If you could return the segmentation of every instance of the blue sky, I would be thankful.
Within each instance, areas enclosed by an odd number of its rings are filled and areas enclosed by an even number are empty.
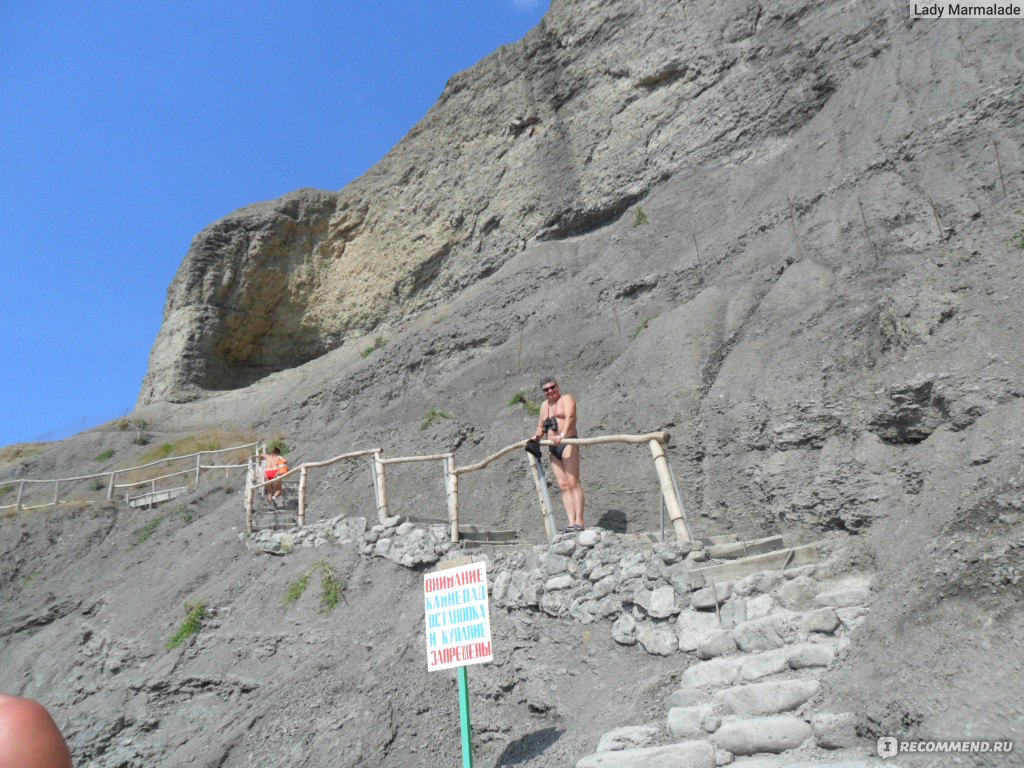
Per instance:
[[[161,318],[167,288],[195,234],[210,223],[240,207],[303,187],[339,189],[378,161],[431,108],[448,78],[535,27],[549,5],[547,0],[379,0],[375,2],[152,1],[39,2],[12,0],[0,4],[0,254],[5,274],[0,329],[5,347],[0,376],[7,403],[0,425],[0,445],[47,437],[57,438],[120,415],[135,402]]]

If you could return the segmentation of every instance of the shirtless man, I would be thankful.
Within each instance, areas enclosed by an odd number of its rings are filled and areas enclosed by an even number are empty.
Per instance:
[[[562,439],[578,437],[576,426],[576,401],[572,395],[562,394],[556,381],[552,378],[545,378],[540,385],[546,399],[541,407],[538,424],[533,440],[541,440],[546,435],[554,444],[551,448],[551,465],[561,493],[562,502],[568,518],[568,526],[559,533],[570,533],[584,530],[584,492],[580,482],[580,468],[579,445],[561,445]]]
[[[281,454],[280,447],[274,447],[270,454],[264,454],[260,457],[265,461],[265,471],[266,481],[274,480],[275,477],[288,471],[287,461]],[[265,486],[267,498],[271,505],[275,505],[275,499],[280,498],[283,493],[283,481],[278,480]]]
[[[40,704],[31,700],[0,694],[0,765],[4,768],[73,768],[69,750],[58,728],[45,708]]]

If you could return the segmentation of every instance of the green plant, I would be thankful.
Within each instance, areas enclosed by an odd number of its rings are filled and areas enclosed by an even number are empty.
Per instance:
[[[540,411],[540,405],[529,399],[524,390],[518,390],[508,402],[509,407],[521,404],[527,412],[533,415],[538,415]]]
[[[95,460],[98,462],[103,462],[107,461],[115,455],[115,449],[108,449],[97,455]]]
[[[282,601],[282,606],[287,606],[296,602],[306,591],[310,579],[314,572],[319,571],[321,575],[321,586],[320,611],[326,613],[332,611],[344,597],[345,583],[326,561],[322,560],[315,563],[298,579],[290,585]]]
[[[281,551],[285,554],[291,554],[294,550],[294,542],[292,538],[288,536],[284,536],[281,540]]]
[[[29,586],[40,573],[38,570],[34,570],[20,582],[20,588],[23,589]]]
[[[202,627],[202,623],[206,614],[205,603],[201,601],[193,604],[185,602],[186,617],[182,624],[176,633],[169,639],[165,645],[165,650],[171,650],[181,645],[182,642],[189,637],[198,633]]]
[[[431,409],[423,419],[420,425],[420,430],[425,430],[442,419],[449,419],[453,417],[446,412],[435,409]]]
[[[646,318],[638,325],[630,335],[630,339],[634,340],[647,328],[651,318]]]
[[[132,532],[134,540],[130,548],[134,548],[140,545],[150,538],[159,526],[164,521],[164,516],[160,515],[152,519]]]
[[[646,225],[649,223],[648,217],[643,207],[638,205],[636,209],[633,224],[634,227]]]
[[[180,516],[185,524],[191,524],[194,520],[194,513],[192,509],[184,504],[182,504],[175,508],[172,514]]]
[[[308,571],[290,585],[282,601],[282,605],[287,606],[297,601],[304,593],[308,585],[311,571]]]
[[[13,491],[15,486],[12,484],[6,484],[0,487],[0,497],[1,497]]]
[[[1024,252],[1024,227],[1011,238],[1010,243],[1011,246],[1023,252]],[[1024,211],[1016,211],[1017,215],[1024,216]]]
[[[378,335],[374,340],[373,344],[364,349],[361,353],[362,358],[366,358],[376,350],[385,347],[388,343],[383,335]]]

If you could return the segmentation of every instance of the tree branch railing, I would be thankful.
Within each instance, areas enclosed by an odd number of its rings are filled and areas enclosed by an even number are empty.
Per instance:
[[[453,453],[383,458],[381,448],[346,453],[323,462],[307,462],[271,480],[256,481],[261,463],[253,456],[247,475],[245,510],[247,530],[253,531],[253,505],[255,491],[299,473],[297,524],[304,526],[307,504],[307,473],[310,468],[326,466],[343,460],[372,456],[373,484],[378,521],[383,522],[389,515],[387,488],[387,467],[408,463],[441,461],[452,542],[459,542],[459,477],[482,470],[507,455],[524,448],[528,441],[522,440],[506,447],[476,463],[457,467]],[[670,441],[670,433],[662,431],[635,435],[608,435],[585,438],[567,438],[560,441],[564,445],[594,446],[615,444],[648,445],[653,458],[664,507],[667,511],[677,540],[692,540],[683,502],[664,448]],[[532,455],[526,454],[531,474],[540,505],[545,529],[549,540],[556,538],[553,509],[539,462]],[[542,446],[554,445],[552,440],[540,440]]]
[[[247,444],[221,449],[199,451],[179,456],[168,457],[141,465],[83,476],[47,479],[16,478],[6,481],[0,481],[0,487],[18,485],[15,504],[0,506],[0,510],[13,509],[17,511],[55,506],[61,503],[60,495],[61,485],[90,480],[106,479],[106,500],[113,500],[115,490],[147,484],[152,484],[156,481],[184,474],[194,474],[196,487],[200,482],[202,470],[223,469],[227,472],[234,468],[241,468],[247,465],[205,465],[201,462],[204,456],[211,456],[254,448],[260,443],[254,442]],[[195,465],[190,469],[156,478],[151,478],[131,483],[116,484],[117,476],[173,462],[179,462],[192,458],[196,459]],[[54,495],[49,503],[27,507],[23,503],[25,486],[35,484],[54,484]]]

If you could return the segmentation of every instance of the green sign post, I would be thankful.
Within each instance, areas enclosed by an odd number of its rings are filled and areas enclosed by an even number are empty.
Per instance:
[[[458,676],[461,732],[463,763],[463,768],[473,768],[473,763],[471,733],[471,724],[469,703],[468,680],[467,668],[463,666],[458,668]]]

